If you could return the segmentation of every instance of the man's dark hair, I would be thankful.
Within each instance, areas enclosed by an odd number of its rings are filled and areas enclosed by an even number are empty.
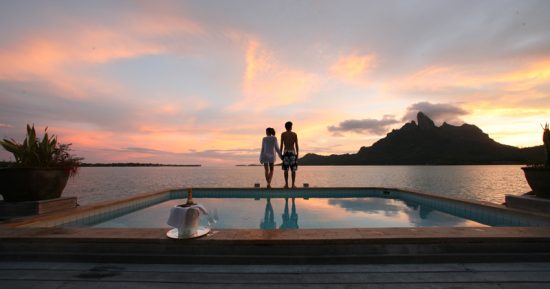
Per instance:
[[[265,131],[267,135],[270,135],[271,133],[271,129],[269,126],[268,129],[267,127]]]
[[[269,130],[269,132],[271,135],[275,135],[276,133],[274,128],[269,127],[266,131]]]
[[[290,121],[289,121],[285,123],[285,128],[288,130],[292,129],[293,123]]]

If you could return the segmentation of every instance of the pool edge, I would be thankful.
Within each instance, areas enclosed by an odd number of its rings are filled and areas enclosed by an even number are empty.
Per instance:
[[[78,207],[64,211],[35,216],[25,217],[4,221],[0,223],[0,227],[8,227],[12,228],[21,227],[53,227],[102,214],[116,214],[118,209],[134,210],[163,201],[176,198],[184,198],[190,189],[195,191],[195,197],[199,191],[218,191],[221,195],[237,191],[257,191],[259,188],[177,188],[153,192],[143,193],[121,199],[106,201]],[[266,194],[273,193],[279,193],[292,194],[293,191],[300,192],[304,192],[318,190],[328,190],[332,191],[345,190],[371,190],[383,192],[391,191],[407,195],[411,195],[422,198],[443,202],[466,205],[473,208],[489,210],[495,212],[502,212],[515,215],[519,217],[523,216],[543,220],[546,224],[550,223],[550,214],[546,214],[539,212],[534,212],[510,208],[502,205],[487,202],[472,200],[467,200],[455,197],[443,196],[426,192],[422,192],[399,188],[363,187],[313,187],[311,188],[283,189],[259,189]]]
[[[362,263],[465,262],[513,262],[517,261],[540,262],[550,262],[550,227],[431,227],[397,228],[312,229],[284,230],[238,229],[218,229],[201,238],[190,240],[172,240],[166,237],[167,229],[76,228],[54,227],[40,227],[39,224],[55,224],[56,220],[76,213],[83,214],[132,202],[150,201],[155,198],[163,198],[174,193],[181,194],[184,188],[150,193],[145,193],[123,199],[108,201],[80,207],[67,211],[20,219],[0,225],[0,260],[11,261],[35,261],[106,262],[234,264],[305,264]],[[463,202],[472,205],[533,215],[546,218],[550,216],[509,209],[501,205],[472,201],[397,188],[372,188],[341,187],[325,189],[370,189],[402,192],[444,200]],[[199,189],[234,190],[258,190],[254,188],[195,188]]]
[[[187,240],[173,240],[165,237],[166,229],[138,229],[24,228],[0,228],[0,261],[55,261],[88,262],[159,263],[216,264],[326,264],[343,263],[347,264],[362,263],[434,263],[457,262],[550,262],[550,228],[501,227],[477,228],[408,228],[275,230],[243,229],[217,230],[203,238]]]

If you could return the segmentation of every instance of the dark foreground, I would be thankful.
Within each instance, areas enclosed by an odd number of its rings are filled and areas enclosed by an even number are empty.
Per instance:
[[[45,289],[94,288],[115,289],[130,288],[134,289],[149,288],[331,288],[383,288],[387,289],[459,288],[513,289],[520,288],[550,288],[550,263],[454,263],[432,264],[386,264],[364,265],[215,265],[147,264],[105,263],[58,263],[36,262],[0,262],[0,288],[40,288]]]

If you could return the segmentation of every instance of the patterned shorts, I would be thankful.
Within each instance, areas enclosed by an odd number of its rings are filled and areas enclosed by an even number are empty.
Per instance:
[[[297,162],[296,154],[294,152],[290,151],[286,151],[283,155],[283,159],[282,168],[283,170],[288,171],[290,167],[291,172],[292,171],[296,171],[298,167]]]

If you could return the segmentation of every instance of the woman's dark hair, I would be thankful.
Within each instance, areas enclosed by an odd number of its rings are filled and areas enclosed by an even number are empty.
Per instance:
[[[269,135],[275,135],[275,130],[273,128],[269,127],[267,128],[266,129],[266,134]]]

